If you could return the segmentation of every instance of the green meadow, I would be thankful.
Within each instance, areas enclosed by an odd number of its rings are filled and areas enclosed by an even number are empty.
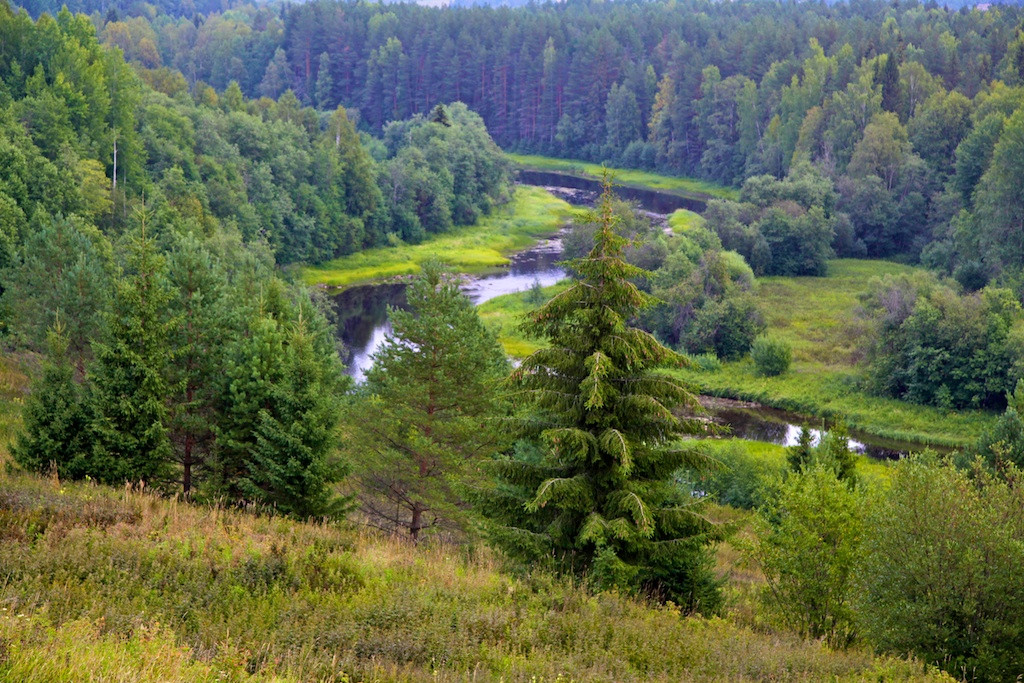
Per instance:
[[[417,245],[403,244],[372,249],[352,254],[319,265],[302,268],[301,277],[306,284],[342,287],[418,273],[422,263],[432,259],[439,259],[458,272],[477,273],[509,263],[508,255],[528,247],[537,239],[557,232],[572,214],[572,206],[538,187],[519,186],[516,190],[512,200],[473,225],[433,237]]]
[[[622,185],[631,185],[663,190],[704,195],[718,198],[735,199],[739,196],[737,189],[706,181],[690,178],[664,175],[640,170],[607,167],[613,173],[615,182]],[[509,158],[518,165],[530,168],[571,173],[599,178],[606,167],[598,164],[566,159],[562,159],[533,155],[508,154]]]
[[[872,277],[913,271],[912,267],[884,261],[841,259],[830,262],[827,277],[767,277],[758,279],[758,295],[770,334],[788,342],[793,348],[793,362],[789,371],[778,377],[760,377],[749,359],[724,364],[719,372],[678,371],[706,394],[752,401],[813,416],[842,418],[852,428],[887,438],[943,446],[959,446],[972,441],[995,422],[995,414],[977,410],[950,411],[871,395],[863,389],[862,373],[858,363],[862,346],[858,296]]]
[[[789,342],[793,349],[793,362],[789,371],[778,377],[761,377],[749,359],[724,363],[721,370],[711,372],[694,369],[675,370],[703,394],[756,402],[814,417],[843,419],[850,428],[885,438],[928,445],[955,447],[970,443],[995,422],[995,414],[978,410],[951,411],[875,396],[865,390],[860,366],[858,298],[870,277],[911,271],[913,267],[882,261],[845,259],[830,261],[828,277],[760,277],[757,292],[770,334]],[[531,308],[525,294],[513,294],[491,300],[479,310],[486,321],[496,329],[509,355],[521,358],[537,347],[537,341],[525,339],[516,327],[518,317]]]

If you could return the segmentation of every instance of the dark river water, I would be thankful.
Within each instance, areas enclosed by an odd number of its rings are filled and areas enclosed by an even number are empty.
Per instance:
[[[405,282],[388,284],[359,286],[346,289],[334,297],[335,308],[338,318],[338,335],[345,347],[345,361],[348,374],[358,382],[364,378],[366,370],[372,365],[372,357],[391,330],[387,317],[388,306],[406,308]],[[565,271],[557,265],[561,255],[561,241],[556,237],[542,241],[533,247],[511,257],[510,265],[494,273],[467,279],[462,290],[477,305],[498,296],[529,290],[536,281],[546,287],[556,283],[565,277]]]
[[[821,436],[831,425],[822,419],[809,417],[760,405],[703,397],[707,416],[729,429],[723,435],[786,446],[792,446],[797,444],[802,426],[807,426],[811,431],[813,442],[817,443]],[[924,445],[887,439],[850,429],[849,445],[852,450],[876,459],[896,459],[909,453],[924,450]],[[934,450],[945,451],[949,449],[930,447]]]

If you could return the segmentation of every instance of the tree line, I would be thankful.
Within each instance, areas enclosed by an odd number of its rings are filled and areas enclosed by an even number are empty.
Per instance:
[[[862,2],[773,6],[757,3],[561,3],[510,9],[477,7],[440,10],[413,5],[380,6],[323,1],[276,7],[238,6],[220,13],[94,12],[92,20],[103,43],[118,47],[156,89],[175,96],[188,89],[201,99],[237,86],[246,97],[277,99],[290,90],[300,104],[329,113],[341,104],[361,128],[380,133],[389,122],[429,114],[438,103],[461,101],[480,116],[497,142],[506,148],[697,176],[736,186],[762,174],[782,179],[812,163],[832,184],[820,216],[802,219],[810,233],[831,234],[831,250],[840,256],[906,257],[947,273],[974,290],[992,279],[1015,284],[1024,265],[1014,244],[1021,206],[1014,190],[1024,64],[1019,9],[1011,4],[955,11],[932,3]],[[740,222],[761,222],[771,231],[801,216],[745,214]],[[292,203],[304,207],[310,200],[293,196]],[[375,237],[388,229],[366,228]]]
[[[189,93],[181,73],[134,71],[116,50],[104,48],[88,18],[65,11],[32,22],[24,13],[14,14],[5,3],[0,12],[3,96],[0,100],[0,124],[7,172],[0,186],[0,266],[9,263],[26,238],[37,215],[78,215],[109,234],[123,232],[130,216],[143,200],[156,215],[204,235],[223,229],[239,232],[245,240],[265,239],[279,263],[318,262],[397,239],[412,241],[471,222],[510,195],[506,163],[478,117],[462,105],[438,106],[432,114],[393,124],[379,141],[359,134],[344,108],[314,112],[287,90],[276,100],[246,100],[236,83],[219,94],[207,87]]]

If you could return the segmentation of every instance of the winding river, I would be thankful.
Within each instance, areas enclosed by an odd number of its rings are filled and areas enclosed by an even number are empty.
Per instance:
[[[391,330],[387,317],[388,307],[404,308],[407,304],[405,281],[347,288],[334,296],[338,336],[344,345],[347,373],[360,383],[372,363],[374,354]],[[539,242],[531,248],[512,256],[508,266],[490,274],[466,278],[462,291],[477,305],[498,296],[528,290],[536,281],[545,287],[564,279],[566,272],[558,265],[561,255],[561,240],[557,236]],[[730,429],[727,434],[736,437],[788,446],[796,443],[802,426],[808,426],[816,440],[827,426],[820,420],[743,402],[702,397],[707,416]],[[544,186],[572,203],[584,204],[594,201],[597,182],[566,174],[547,172],[525,175],[521,171],[520,182]],[[703,210],[703,201],[648,189],[627,194],[617,189],[618,193],[638,202],[641,209],[657,219],[679,208]],[[851,431],[850,445],[854,450],[874,458],[891,459],[922,448],[920,445],[884,439]]]

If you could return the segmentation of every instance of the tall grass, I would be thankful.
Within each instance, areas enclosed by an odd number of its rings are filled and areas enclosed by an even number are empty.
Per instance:
[[[28,392],[29,380],[25,370],[26,361],[12,356],[6,356],[0,353],[0,470],[10,459],[10,445],[16,434],[21,427],[21,407]]]
[[[593,594],[584,587],[535,571],[525,576],[504,573],[500,559],[483,549],[413,546],[404,541],[318,523],[298,523],[237,511],[203,508],[134,492],[0,474],[0,568],[0,681],[146,680],[175,681],[457,681],[944,680],[913,662],[876,657],[862,648],[839,653],[783,633],[759,632],[724,619],[685,617],[671,606],[659,607],[616,593]]]
[[[614,174],[616,182],[620,184],[702,195],[728,199],[738,199],[738,190],[711,182],[692,178],[666,175],[632,169],[625,169],[608,167]],[[602,165],[575,160],[563,159],[533,155],[508,154],[507,156],[515,163],[521,166],[536,169],[558,171],[595,177],[600,177],[604,168]]]
[[[553,234],[561,228],[572,213],[571,205],[540,188],[522,186],[517,188],[512,200],[473,225],[430,238],[419,244],[384,247],[362,251],[302,270],[302,278],[307,284],[339,287],[417,273],[422,263],[431,259],[439,259],[456,271],[470,273],[479,272],[509,263],[508,255],[529,246],[537,238]]]

